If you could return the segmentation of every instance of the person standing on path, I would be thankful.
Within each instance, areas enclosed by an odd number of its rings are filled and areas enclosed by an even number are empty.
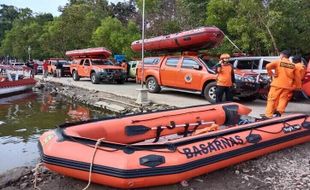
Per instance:
[[[266,68],[269,76],[273,79],[270,86],[271,86],[268,95],[267,104],[265,113],[265,117],[272,118],[274,114],[277,116],[281,116],[284,112],[286,107],[289,100],[289,95],[294,89],[294,82],[298,86],[300,86],[301,78],[300,74],[293,63],[291,63],[289,59],[290,53],[288,50],[285,50],[280,53],[280,59],[267,64]]]
[[[58,78],[62,78],[61,77],[62,63],[57,60],[56,67],[56,75]]]
[[[224,93],[225,93],[226,101],[231,101],[233,100],[232,89],[234,82],[235,84],[234,70],[233,66],[228,62],[230,57],[230,55],[225,53],[220,56],[220,61],[218,65],[216,67],[217,74],[216,99],[216,103],[222,102]]]
[[[48,62],[49,61],[45,60],[43,62],[42,68],[43,66],[43,78],[47,78],[48,72]]]

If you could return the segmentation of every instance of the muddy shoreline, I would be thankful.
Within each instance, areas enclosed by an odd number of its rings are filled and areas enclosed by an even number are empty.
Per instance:
[[[181,189],[235,189],[310,189],[310,142],[280,151],[276,152],[217,171],[194,178],[184,183],[150,188],[143,188],[153,190],[166,189],[168,190]],[[147,107],[141,107],[135,103],[135,100],[130,99],[103,92],[95,91],[91,92],[87,90],[71,86],[65,86],[58,83],[41,83],[36,87],[48,90],[53,94],[61,94],[67,97],[73,101],[77,101],[87,105],[93,106],[99,109],[106,108],[108,104],[116,105],[114,108],[119,110],[117,112],[122,114],[153,111],[168,109],[174,107],[162,105],[153,104]],[[59,190],[83,189],[86,186],[87,182],[82,181],[67,177],[51,172],[44,168],[40,168],[38,178],[38,186],[43,190],[48,190],[52,189]],[[20,167],[8,171],[0,175],[0,189],[8,190],[19,189],[33,189],[34,170],[32,171],[33,167]],[[89,188],[90,190],[109,189],[115,189],[109,187],[93,184]],[[96,102],[107,102],[99,104]]]

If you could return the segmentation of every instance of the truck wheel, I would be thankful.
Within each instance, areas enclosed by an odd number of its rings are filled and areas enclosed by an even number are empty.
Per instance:
[[[118,79],[120,80],[116,80],[117,84],[124,84],[125,80],[123,79]]]
[[[211,103],[215,103],[216,101],[216,82],[214,81],[215,82],[211,82],[205,86],[203,93],[205,99],[209,101]]]
[[[100,81],[95,72],[91,73],[91,82],[94,84],[98,84],[99,82]]]
[[[255,95],[251,95],[253,96],[239,97],[238,96],[239,100],[246,102],[251,102],[257,99],[257,96]]]
[[[72,76],[74,81],[78,81],[80,78],[77,71],[73,71],[73,72]]]
[[[157,80],[153,77],[149,77],[146,81],[146,86],[149,92],[153,93],[157,93],[160,92],[161,88],[158,84]]]

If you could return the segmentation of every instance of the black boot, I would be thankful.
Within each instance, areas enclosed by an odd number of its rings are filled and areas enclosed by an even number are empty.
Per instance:
[[[274,113],[275,117],[281,117],[281,113],[280,112],[276,110]]]

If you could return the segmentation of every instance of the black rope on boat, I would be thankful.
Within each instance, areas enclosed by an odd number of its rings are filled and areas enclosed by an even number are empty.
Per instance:
[[[187,137],[189,132],[189,125],[190,127],[189,123],[186,123],[184,127],[184,132],[182,133],[184,133],[183,137]]]
[[[202,125],[202,121],[197,121],[197,124],[192,131],[190,131],[191,134],[195,132],[198,128],[198,127]]]
[[[152,142],[154,143],[158,142],[158,141],[160,137],[161,132],[165,129],[162,128],[162,126],[158,126],[156,129],[156,137],[154,141]]]

